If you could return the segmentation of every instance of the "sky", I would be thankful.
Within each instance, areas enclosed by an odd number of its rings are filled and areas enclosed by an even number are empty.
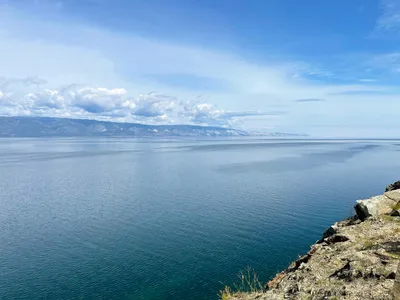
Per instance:
[[[372,137],[377,138],[400,137],[400,0],[340,0],[334,1],[306,0],[134,0],[0,0],[0,116],[43,116],[79,118],[150,124],[191,124],[229,127],[252,131],[302,133],[317,137]]]

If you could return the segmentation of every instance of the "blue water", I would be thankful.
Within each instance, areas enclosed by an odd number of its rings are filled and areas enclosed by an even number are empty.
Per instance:
[[[248,266],[253,267],[264,282],[300,254],[308,251],[309,245],[319,239],[323,230],[334,222],[351,215],[355,200],[381,193],[386,185],[399,179],[400,155],[400,141],[246,140],[202,140],[68,139],[0,139],[0,299],[147,299],[217,299],[218,291],[234,280],[238,271]]]

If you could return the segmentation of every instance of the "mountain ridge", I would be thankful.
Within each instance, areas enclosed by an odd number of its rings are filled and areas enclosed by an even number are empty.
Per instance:
[[[138,123],[128,123],[82,119],[47,117],[31,117],[27,116],[5,117],[0,117],[0,137],[74,137],[95,136],[138,137],[186,137],[207,136],[211,137],[236,136],[254,136],[252,132],[230,128],[226,128],[213,126],[187,125],[183,124],[179,125],[150,125]],[[302,136],[296,134],[276,133],[257,133],[257,136]]]

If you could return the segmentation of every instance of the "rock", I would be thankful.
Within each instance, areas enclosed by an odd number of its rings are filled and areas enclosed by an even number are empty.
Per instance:
[[[400,189],[400,181],[398,181],[394,183],[387,186],[385,192],[386,190],[386,192]]]
[[[398,234],[400,230],[400,221],[396,219],[382,216],[375,218],[368,218],[363,222],[350,226],[342,226],[343,222],[337,222],[336,233],[326,238],[330,243],[325,242],[313,245],[308,255],[301,256],[284,271],[280,273],[268,283],[268,290],[261,293],[239,294],[228,299],[233,300],[278,300],[289,299],[294,300],[299,299],[326,300],[330,299],[365,300],[399,300],[400,286],[400,276],[396,276],[396,270],[399,264],[400,242]]]
[[[333,235],[337,232],[338,227],[336,223],[335,224],[331,226],[326,230],[325,231],[323,234],[322,240],[329,237]]]
[[[393,209],[400,200],[400,190],[396,190],[394,191],[388,192],[383,195],[373,197],[369,199],[363,200],[358,200],[354,208],[358,217],[363,221],[367,218],[372,216],[376,217],[380,215],[389,214],[391,213]]]
[[[393,190],[395,191],[390,191],[385,193],[384,195],[390,199],[396,202],[399,202],[400,200],[400,190]]]
[[[400,299],[400,262],[399,262],[397,270],[397,273],[395,277],[395,281],[393,289],[393,295],[395,300],[398,299]]]
[[[334,234],[336,235],[333,235],[325,239],[325,241],[328,245],[336,243],[344,242],[349,241],[349,238],[345,236],[341,235],[340,235]]]
[[[284,291],[284,297],[288,299],[292,298],[293,300],[294,295],[297,293],[298,289],[298,285],[296,283],[292,282],[289,285],[285,286]]]
[[[359,216],[355,215],[351,217],[339,222],[335,223],[336,225],[337,223],[338,227],[352,226],[361,223],[361,220],[357,217]]]
[[[342,265],[338,265],[340,266],[329,276],[329,278],[334,277],[341,279],[349,278],[351,274],[349,271],[350,269],[350,262],[348,261],[342,261]]]
[[[306,255],[301,256],[289,266],[286,270],[286,272],[292,272],[298,269],[301,264],[303,263],[307,263],[311,256],[310,254],[306,254]]]
[[[390,214],[390,216],[400,216],[400,209],[395,209],[397,210],[393,210]]]
[[[367,208],[361,203],[357,203],[354,207],[355,211],[356,214],[361,221],[363,221],[369,217],[370,215]]]
[[[270,289],[276,289],[281,281],[286,275],[286,273],[284,272],[280,272],[282,273],[277,274],[274,278],[267,283],[267,287]]]
[[[370,199],[357,201],[356,209],[358,218],[350,218],[336,223],[325,231],[321,240],[312,246],[309,252],[305,255],[301,256],[286,269],[274,277],[267,285],[265,290],[247,293],[240,292],[233,295],[228,300],[282,300],[286,299],[295,300],[305,299],[316,300],[340,299],[353,300],[400,300],[400,218],[384,215],[394,211],[398,214],[400,199],[400,190],[394,190]]]

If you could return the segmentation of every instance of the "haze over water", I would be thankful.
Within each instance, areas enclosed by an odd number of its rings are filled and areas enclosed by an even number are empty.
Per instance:
[[[382,193],[386,185],[398,179],[400,163],[400,140],[276,140],[232,139],[195,141],[185,140],[87,139],[0,139],[0,275],[0,299],[147,299],[217,299],[217,292],[227,284],[231,284],[239,270],[252,265],[264,282],[302,253],[308,251],[309,245],[319,239],[324,229],[336,221],[351,215],[355,200]]]

